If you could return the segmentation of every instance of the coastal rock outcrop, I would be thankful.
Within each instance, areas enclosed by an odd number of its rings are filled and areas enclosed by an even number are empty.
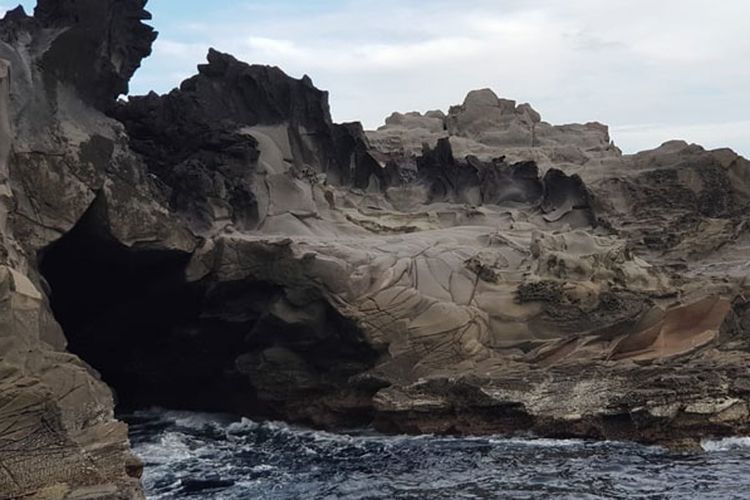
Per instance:
[[[398,156],[418,154],[424,143],[432,146],[441,139],[448,138],[459,157],[471,155],[486,159],[503,156],[513,161],[534,161],[541,166],[573,167],[582,165],[593,159],[601,161],[619,157],[621,153],[611,140],[607,126],[597,122],[581,124],[552,125],[542,120],[540,114],[527,103],[518,105],[515,101],[500,98],[489,88],[469,92],[461,105],[452,106],[447,113],[435,110],[422,114],[418,112],[393,113],[377,131],[368,131],[367,135],[374,148],[381,152]]]
[[[194,237],[175,222],[138,158],[131,152],[122,125],[103,114],[119,94],[127,91],[127,82],[149,49],[156,34],[140,21],[148,18],[143,1],[98,0],[77,2],[39,1],[35,17],[27,16],[21,7],[7,13],[0,24],[0,234],[0,428],[0,498],[16,498],[34,493],[45,499],[82,496],[131,498],[141,495],[138,479],[142,465],[129,452],[126,426],[114,418],[112,393],[93,369],[66,349],[70,339],[58,324],[50,307],[50,287],[40,273],[40,263],[50,245],[72,229],[87,211],[96,212],[98,229],[128,246],[161,247],[192,250]]]
[[[488,89],[470,92],[463,104],[444,112],[392,114],[380,130],[365,132],[359,123],[334,124],[326,95],[307,77],[293,79],[278,68],[246,64],[213,49],[196,74],[170,93],[118,99],[155,38],[143,0],[44,1],[30,17],[20,8],[7,13],[0,28],[0,498],[36,495],[45,498],[140,498],[140,462],[130,455],[125,425],[116,420],[113,410],[157,406],[268,417],[329,428],[373,423],[383,431],[483,433],[529,431],[548,436],[575,436],[681,445],[706,437],[750,432],[750,390],[746,370],[750,357],[749,249],[750,162],[728,150],[709,151],[677,140],[636,155],[622,155],[601,123],[551,126],[529,105],[501,99]]]
[[[360,187],[367,187],[369,175],[362,176],[361,171],[372,170],[363,131],[355,127],[333,124],[329,112],[327,92],[318,90],[307,75],[299,80],[290,78],[278,68],[245,64],[228,55],[210,49],[206,63],[198,66],[199,73],[165,96],[154,94],[131,98],[114,109],[113,115],[127,127],[131,147],[143,157],[151,173],[167,186],[172,208],[187,217],[195,228],[210,234],[213,229],[229,224],[241,229],[253,230],[262,225],[268,215],[274,213],[273,204],[287,201],[293,191],[309,198],[309,178],[319,175]],[[311,200],[298,200],[298,211],[313,211]]]

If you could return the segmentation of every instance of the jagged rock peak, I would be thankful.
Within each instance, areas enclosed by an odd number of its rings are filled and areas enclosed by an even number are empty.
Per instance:
[[[207,57],[208,64],[198,65],[199,74],[183,82],[180,87],[181,92],[199,96],[204,110],[217,119],[231,119],[238,123],[252,126],[260,123],[269,125],[284,122],[293,122],[312,129],[319,128],[321,124],[328,126],[332,123],[328,99],[328,92],[316,89],[307,75],[300,79],[292,78],[276,66],[252,65],[238,60],[233,56],[210,48]]]
[[[227,54],[210,48],[206,64],[198,65],[198,74],[186,80],[176,89],[165,95],[136,96],[120,103],[111,113],[124,124],[129,134],[131,147],[143,157],[151,172],[169,186],[173,207],[188,216],[202,230],[211,230],[228,219],[237,227],[255,227],[264,221],[266,193],[262,193],[256,198],[252,188],[258,175],[286,176],[290,169],[299,177],[325,175],[330,183],[367,188],[371,174],[383,176],[383,169],[369,154],[369,145],[360,124],[334,125],[331,119],[327,92],[317,89],[307,75],[297,80],[276,67],[246,64]],[[217,200],[217,193],[225,193],[227,200]]]
[[[54,77],[75,87],[82,99],[103,110],[110,108],[119,95],[128,93],[130,79],[139,67],[143,59],[149,55],[157,34],[152,27],[142,22],[151,19],[151,14],[144,9],[148,0],[39,0],[32,17],[27,15],[21,6],[9,12],[0,22],[0,33],[5,42],[14,42],[25,32],[33,39],[38,39],[41,31],[54,34],[49,44],[35,45],[32,51],[32,58],[44,69],[47,77]]]

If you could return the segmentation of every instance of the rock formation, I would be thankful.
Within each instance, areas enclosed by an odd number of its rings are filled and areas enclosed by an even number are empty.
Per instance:
[[[0,499],[33,494],[46,498],[139,498],[140,462],[129,454],[126,427],[115,419],[112,387],[121,409],[147,406],[226,411],[334,428],[372,422],[384,431],[481,433],[531,431],[544,435],[623,439],[679,445],[710,435],[720,436],[750,432],[750,306],[747,299],[750,196],[750,162],[728,150],[711,151],[676,141],[637,155],[621,155],[602,124],[552,126],[528,105],[500,99],[491,90],[471,91],[464,103],[445,112],[393,114],[380,130],[366,133],[358,123],[333,124],[326,95],[308,77],[293,79],[277,68],[248,65],[212,49],[196,74],[170,93],[116,100],[154,41],[144,0],[41,0],[33,17],[16,8],[0,24]]]
[[[139,21],[148,18],[143,1],[94,0],[74,2],[40,1],[34,17],[27,16],[20,7],[7,13],[0,23],[0,58],[2,62],[0,93],[0,204],[2,243],[0,250],[0,474],[0,498],[10,498],[36,492],[44,498],[85,495],[133,497],[139,494],[139,462],[128,453],[127,427],[114,419],[112,393],[87,364],[65,349],[69,341],[54,318],[49,303],[50,291],[39,271],[46,250],[76,225],[86,213],[92,213],[100,227],[123,246],[193,250],[194,238],[173,219],[139,159],[130,150],[123,126],[103,113],[127,87],[127,83],[143,57],[148,54],[155,34]],[[107,292],[89,289],[88,297]]]
[[[398,156],[419,154],[423,144],[433,145],[441,138],[449,137],[458,157],[471,155],[486,159],[503,156],[510,161],[534,161],[544,168],[551,166],[574,168],[595,159],[605,160],[619,157],[621,153],[611,140],[606,126],[596,122],[584,124],[552,125],[541,120],[541,115],[528,104],[517,105],[515,101],[500,98],[490,89],[470,91],[461,105],[451,107],[447,114],[440,111],[429,111],[423,115],[417,112],[394,113],[385,120],[385,125],[367,134],[371,144],[378,151]]]

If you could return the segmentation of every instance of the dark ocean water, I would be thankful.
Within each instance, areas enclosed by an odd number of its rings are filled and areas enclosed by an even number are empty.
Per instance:
[[[366,430],[337,434],[307,430],[276,423],[259,423],[223,415],[152,410],[124,417],[131,423],[131,438],[136,452],[145,462],[144,482],[149,498],[266,499],[467,499],[512,498],[750,498],[750,437],[704,442],[702,452],[675,453],[659,448],[623,443],[492,437],[475,438],[384,436]]]

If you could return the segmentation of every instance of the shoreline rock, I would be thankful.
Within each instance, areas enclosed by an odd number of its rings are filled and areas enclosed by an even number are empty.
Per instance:
[[[125,425],[115,420],[114,409],[156,405],[275,418],[331,429],[369,423],[386,432],[490,433],[532,431],[542,436],[620,439],[676,445],[696,439],[750,433],[749,333],[750,162],[728,150],[709,151],[677,140],[638,155],[621,155],[602,123],[551,126],[529,105],[498,98],[490,89],[474,91],[447,112],[393,114],[380,130],[365,132],[359,123],[335,124],[330,117],[327,93],[276,68],[246,64],[212,49],[196,74],[171,93],[115,101],[155,40],[143,0],[91,0],[74,3],[44,0],[31,18],[17,8],[0,21],[0,418],[0,491],[8,497],[37,494],[56,499],[76,494],[113,498],[143,498],[138,479],[143,466],[130,455]]]

